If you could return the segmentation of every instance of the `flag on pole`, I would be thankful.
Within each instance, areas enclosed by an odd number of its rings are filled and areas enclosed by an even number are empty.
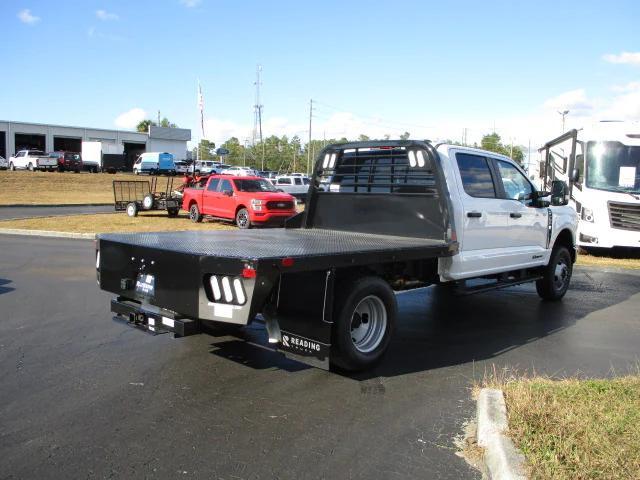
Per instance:
[[[200,112],[200,118],[202,137],[203,138],[205,137],[204,122],[204,100],[200,83],[198,80],[198,105]]]

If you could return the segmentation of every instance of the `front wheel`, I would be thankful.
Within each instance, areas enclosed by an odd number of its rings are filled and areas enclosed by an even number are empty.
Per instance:
[[[12,163],[14,162],[10,162],[9,166],[9,170],[14,171],[16,170],[15,165]]]
[[[199,211],[198,205],[194,203],[190,208],[189,213],[189,217],[192,222],[197,223],[202,222],[202,218],[203,218]]]
[[[337,290],[332,336],[331,355],[331,363],[336,366],[349,371],[363,370],[372,366],[381,359],[388,347],[395,327],[397,312],[397,305],[395,296],[389,284],[378,277],[368,276],[340,282]]]
[[[536,289],[539,296],[546,300],[556,301],[561,299],[565,294],[569,286],[573,267],[569,250],[563,246],[558,246],[552,252],[549,263],[544,270],[543,278],[536,281]]]
[[[28,165],[28,170],[33,172],[34,171],[34,167],[32,163],[30,162]]]
[[[248,210],[245,208],[241,208],[236,214],[236,223],[239,229],[247,229],[251,228],[251,223]]]

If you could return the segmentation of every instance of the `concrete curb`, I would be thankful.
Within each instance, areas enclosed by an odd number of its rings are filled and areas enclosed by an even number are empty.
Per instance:
[[[483,459],[489,479],[508,480],[526,480],[524,467],[525,461],[524,457],[505,433],[508,429],[507,412],[502,390],[484,388],[480,392],[477,402],[477,444],[485,450]]]
[[[10,229],[0,228],[0,234],[9,235],[29,236],[33,236],[55,238],[80,239],[96,239],[96,233],[84,233],[62,232],[43,230]]]
[[[37,208],[60,207],[81,207],[104,206],[113,206],[113,203],[86,203],[84,204],[18,204],[4,205],[0,205],[0,208]]]

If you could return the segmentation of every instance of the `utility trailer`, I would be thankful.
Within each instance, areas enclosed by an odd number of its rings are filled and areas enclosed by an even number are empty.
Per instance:
[[[173,177],[169,177],[166,182],[164,190],[158,189],[158,177],[152,177],[150,181],[113,180],[114,204],[115,211],[126,211],[127,215],[134,218],[140,210],[148,211],[153,210],[166,210],[169,217],[175,217],[178,215],[181,203],[181,199],[173,192]]]
[[[458,146],[434,146],[427,142],[400,140],[329,145],[318,156],[308,193],[306,210],[286,221],[285,229],[124,234],[102,234],[97,237],[96,264],[99,287],[116,295],[111,304],[112,313],[134,326],[154,332],[172,332],[178,337],[206,331],[210,324],[246,325],[258,318],[264,319],[270,343],[287,356],[326,369],[331,364],[351,371],[369,368],[382,357],[390,343],[398,312],[394,290],[480,278],[493,283],[480,286],[484,290],[535,281],[539,296],[550,301],[562,298],[568,288],[575,256],[574,243],[577,218],[574,210],[566,205],[566,190],[560,182],[549,202],[550,192],[538,192],[513,160],[490,152]],[[517,185],[513,192],[504,187]]]

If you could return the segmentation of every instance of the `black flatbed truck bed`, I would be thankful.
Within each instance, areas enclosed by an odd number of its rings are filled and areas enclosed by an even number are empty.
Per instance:
[[[199,257],[200,261],[212,259],[237,261],[239,265],[249,262],[257,267],[278,266],[283,258],[293,258],[293,265],[286,268],[287,272],[304,271],[311,269],[364,265],[371,263],[371,256],[375,255],[376,261],[388,261],[409,260],[450,255],[457,248],[455,243],[438,240],[322,229],[273,229],[255,230],[198,231],[110,234],[100,235],[101,242],[152,250],[169,254],[175,253]]]
[[[456,254],[458,247],[451,222],[445,182],[432,145],[422,142],[400,141],[396,142],[371,142],[326,147],[318,158],[305,212],[293,218],[284,229],[233,231],[109,234],[99,235],[98,277],[101,288],[119,295],[112,303],[112,311],[137,325],[156,331],[168,330],[180,335],[198,332],[202,324],[212,321],[241,325],[249,324],[259,312],[265,318],[270,341],[286,354],[310,364],[327,368],[330,360],[335,361],[336,343],[334,321],[344,323],[341,303],[352,301],[344,296],[353,287],[380,296],[389,305],[384,317],[385,338],[370,351],[362,348],[355,361],[339,360],[338,365],[351,369],[363,368],[379,358],[386,349],[395,318],[395,299],[389,285],[396,281],[432,281],[437,271],[437,258]],[[356,165],[375,162],[396,173],[388,184],[375,182],[370,175],[366,184],[352,186],[344,170]],[[333,182],[340,182],[341,192],[324,192],[319,187],[322,175],[330,175]],[[429,161],[420,167],[408,165],[408,150],[421,152]],[[360,328],[375,313],[366,309],[358,314]],[[329,166],[326,155],[338,154],[339,161]],[[380,309],[372,303],[370,309]]]

